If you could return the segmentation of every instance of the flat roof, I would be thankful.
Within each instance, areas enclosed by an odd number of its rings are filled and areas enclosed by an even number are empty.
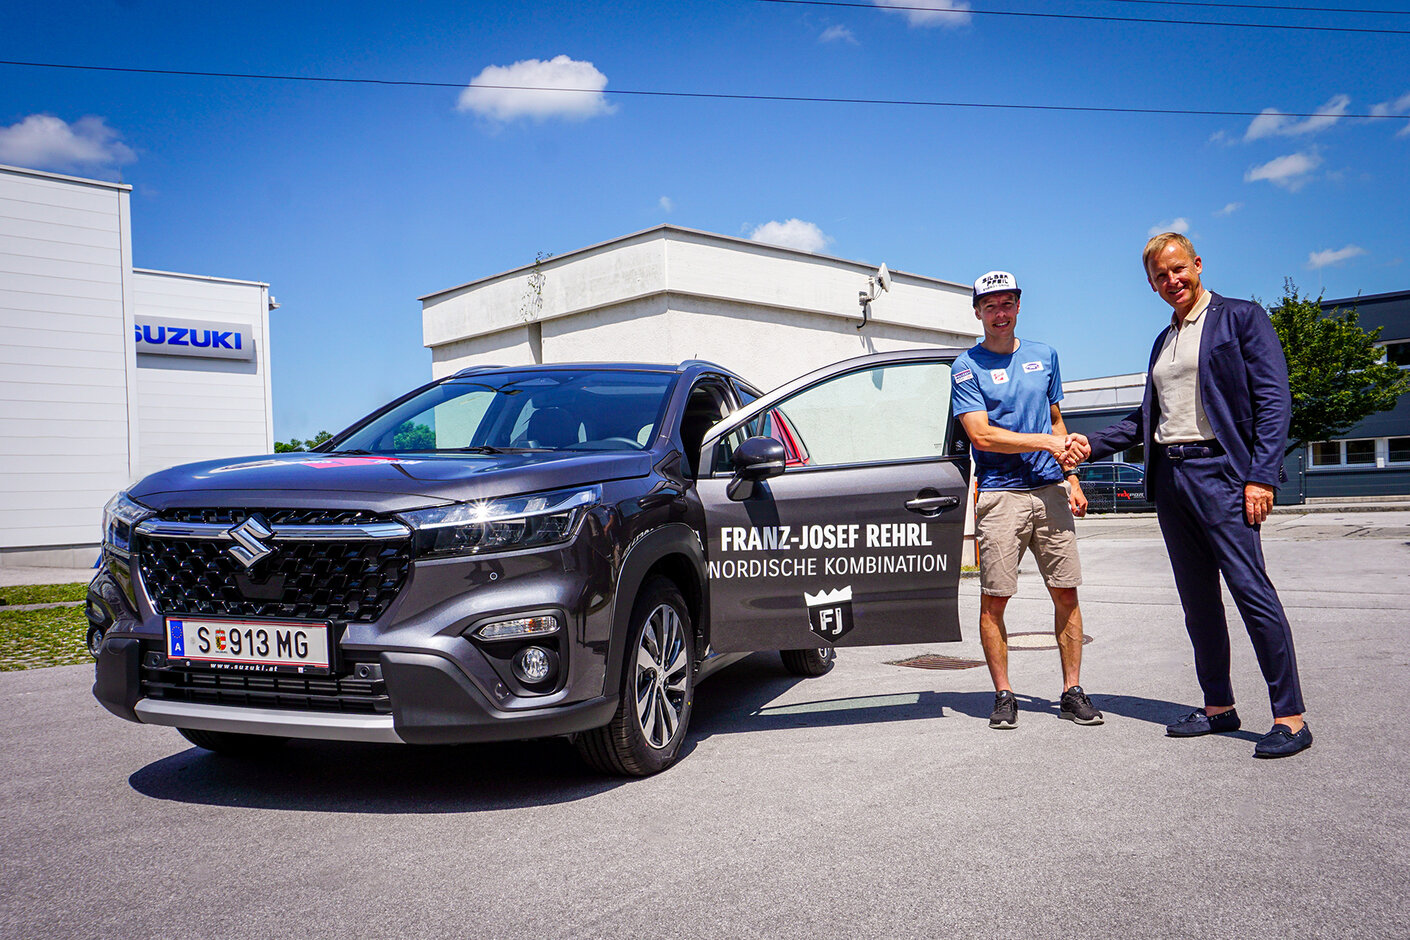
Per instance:
[[[39,170],[8,165],[0,164],[0,171],[19,175],[104,188],[120,191],[131,191],[133,187],[129,184],[72,176]]]
[[[246,286],[269,287],[269,283],[256,281],[229,278],[214,276],[199,275],[153,269],[133,268],[133,274],[141,274],[221,283]]]
[[[1340,299],[1325,299],[1320,301],[1320,306],[1325,307],[1353,306],[1361,302],[1400,299],[1410,299],[1410,290],[1402,290],[1372,294],[1366,294]]]
[[[675,234],[756,249],[762,248],[803,258],[843,264],[873,271],[878,265],[774,244],[663,223],[659,225],[510,269],[421,296],[416,299],[423,302],[436,297],[516,274],[553,264],[581,255],[596,252],[608,247],[656,234],[666,235]],[[970,285],[902,271],[891,271],[893,273],[947,287],[971,290]]]

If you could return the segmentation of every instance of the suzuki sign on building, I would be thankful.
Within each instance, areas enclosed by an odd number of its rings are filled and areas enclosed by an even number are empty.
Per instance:
[[[134,335],[138,353],[195,357],[248,360],[253,358],[254,348],[249,324],[202,322],[138,315],[135,319]]]

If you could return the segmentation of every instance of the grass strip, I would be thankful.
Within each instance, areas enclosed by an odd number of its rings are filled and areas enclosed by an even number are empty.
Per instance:
[[[81,583],[38,585],[20,585],[0,587],[0,606],[10,606],[85,600],[87,584]]]
[[[0,609],[0,673],[52,666],[91,663],[92,659],[84,644],[88,623],[83,607],[65,607],[38,610],[22,611]]]

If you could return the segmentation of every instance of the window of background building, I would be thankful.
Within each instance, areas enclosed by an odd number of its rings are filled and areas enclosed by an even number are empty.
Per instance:
[[[1349,465],[1372,465],[1376,464],[1375,443],[1374,439],[1345,441],[1345,463]]]
[[[1410,367],[1410,341],[1387,342],[1384,347],[1386,351],[1387,361],[1403,367]]]
[[[1313,467],[1336,466],[1341,465],[1341,443],[1336,441],[1316,442],[1310,445],[1310,463]]]
[[[1410,463],[1410,437],[1393,437],[1388,439],[1388,445],[1387,462],[1392,463]]]

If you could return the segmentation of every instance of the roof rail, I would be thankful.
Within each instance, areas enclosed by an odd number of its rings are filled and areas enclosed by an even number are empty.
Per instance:
[[[504,368],[504,366],[497,364],[483,364],[465,368],[454,373],[451,377],[458,377],[464,375],[474,374],[486,370],[494,370]]]

